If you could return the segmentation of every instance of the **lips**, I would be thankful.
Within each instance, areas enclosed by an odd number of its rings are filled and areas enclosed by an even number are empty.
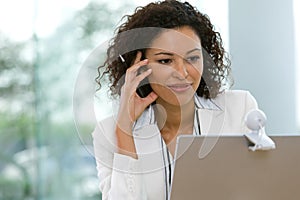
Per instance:
[[[168,85],[169,88],[175,92],[184,92],[190,89],[191,87],[192,89],[192,84],[190,83],[185,83],[183,84],[176,84]]]

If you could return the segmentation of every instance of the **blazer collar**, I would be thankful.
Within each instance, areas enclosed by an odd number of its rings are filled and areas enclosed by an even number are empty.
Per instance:
[[[199,101],[198,101],[200,105],[197,111],[200,117],[200,121],[201,133],[203,135],[205,135],[209,133],[214,134],[220,134],[224,126],[226,109],[225,104],[226,99],[225,96],[225,92],[221,92],[216,98],[212,99],[210,99],[198,98]]]
[[[224,107],[224,106],[222,103],[222,101],[215,101],[219,99],[206,99],[202,97],[200,97],[196,94],[195,93],[194,97],[196,109],[198,110],[199,109],[203,111],[201,112],[205,112],[205,110],[216,111],[223,111]],[[136,131],[148,125],[154,124],[156,123],[153,106],[151,104],[142,114],[135,123],[133,127],[133,131]]]
[[[205,99],[196,95],[195,96],[195,101],[196,111],[200,119],[199,119],[198,123],[200,123],[201,135],[214,134],[221,134],[224,125],[226,108],[225,110],[225,97],[221,94],[217,98],[213,99]],[[148,155],[153,155],[149,154],[150,150],[161,148],[160,144],[156,142],[161,140],[158,128],[156,124],[154,112],[153,107],[150,105],[142,114],[138,120],[135,123],[133,127],[133,133],[136,145],[137,151],[143,154]],[[203,155],[206,155],[213,147],[217,143],[217,139],[209,142],[206,142],[204,148],[206,149]],[[144,138],[151,139],[155,142],[151,143],[151,148],[144,150],[148,143],[144,143]],[[158,165],[162,163],[161,159],[158,163]]]
[[[223,110],[222,105],[218,105],[220,104],[214,100],[216,99],[206,99],[195,94],[194,98],[195,100],[195,104],[197,108],[201,109],[205,109],[212,110],[221,111]]]
[[[156,123],[155,119],[154,110],[151,104],[142,114],[136,121],[133,126],[133,131],[137,131],[142,128],[148,125],[154,124]]]

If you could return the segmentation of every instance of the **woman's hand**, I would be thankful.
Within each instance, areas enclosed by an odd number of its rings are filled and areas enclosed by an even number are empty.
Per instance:
[[[125,79],[124,85],[123,85],[121,90],[120,107],[118,116],[118,120],[120,128],[124,128],[127,133],[129,127],[135,122],[145,109],[148,106],[157,99],[157,95],[152,91],[146,98],[141,98],[136,92],[137,87],[142,80],[151,74],[152,70],[150,69],[143,72],[138,75],[138,71],[140,67],[149,64],[147,59],[140,61],[142,55],[141,52],[138,52],[135,60],[133,65],[127,69]]]
[[[141,98],[136,92],[137,87],[142,80],[151,74],[152,70],[150,69],[139,74],[138,73],[138,69],[143,66],[149,63],[147,59],[141,61],[141,56],[142,56],[141,52],[138,52],[135,60],[133,65],[129,68],[128,68],[126,72],[124,85],[122,87],[121,91],[120,106],[117,119],[117,124],[116,131],[119,153],[131,156],[137,158],[134,142],[132,135],[132,126],[134,122],[135,122],[145,109],[146,107],[156,100],[158,96],[152,91],[146,98]]]

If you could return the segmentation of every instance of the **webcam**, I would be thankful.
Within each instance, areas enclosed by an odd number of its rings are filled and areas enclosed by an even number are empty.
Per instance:
[[[251,131],[251,132],[245,134],[245,135],[250,142],[254,144],[253,146],[249,146],[249,149],[253,151],[260,150],[266,150],[275,149],[276,147],[274,142],[263,130],[267,120],[267,118],[264,112],[258,109],[254,109],[249,111],[246,115],[245,119],[245,123],[247,126]]]

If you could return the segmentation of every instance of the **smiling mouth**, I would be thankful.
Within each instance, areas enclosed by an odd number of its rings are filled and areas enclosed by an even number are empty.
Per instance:
[[[168,86],[172,91],[177,92],[184,92],[190,89],[191,87],[192,89],[192,85],[191,83],[188,83],[184,84],[178,84],[168,85]]]

